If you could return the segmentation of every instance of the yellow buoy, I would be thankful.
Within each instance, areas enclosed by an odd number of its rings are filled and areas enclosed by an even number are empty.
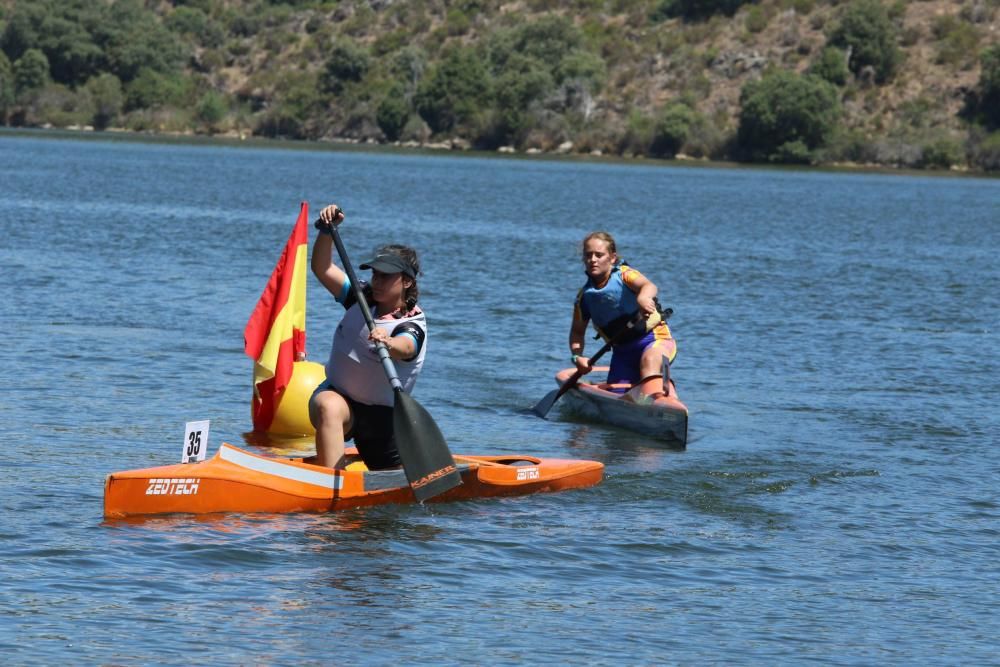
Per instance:
[[[309,361],[298,361],[294,363],[292,376],[276,407],[274,417],[267,433],[271,435],[291,437],[314,436],[315,430],[310,421],[308,409],[309,399],[318,385],[326,379],[325,368],[322,364]]]

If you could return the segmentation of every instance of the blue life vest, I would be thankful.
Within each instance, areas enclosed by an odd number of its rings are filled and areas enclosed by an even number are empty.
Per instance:
[[[580,292],[577,299],[577,304],[584,319],[591,320],[601,335],[606,339],[615,334],[618,327],[622,326],[634,317],[639,310],[636,294],[624,284],[620,265],[615,265],[604,287],[596,288],[590,278]]]

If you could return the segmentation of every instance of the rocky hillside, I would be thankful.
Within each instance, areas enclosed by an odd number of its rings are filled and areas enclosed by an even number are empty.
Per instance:
[[[17,126],[92,126],[98,128],[425,145],[443,147],[822,163],[849,162],[912,167],[1000,169],[1000,0],[962,0],[821,2],[814,0],[576,0],[565,2],[542,0],[346,0],[339,2],[256,0],[177,0],[173,2],[58,0],[0,0],[0,122]]]

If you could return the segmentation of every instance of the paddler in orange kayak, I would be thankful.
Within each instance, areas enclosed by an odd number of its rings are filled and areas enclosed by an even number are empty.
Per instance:
[[[598,231],[590,234],[582,241],[582,256],[587,282],[577,295],[569,341],[571,355],[577,369],[585,373],[591,370],[590,358],[583,356],[587,325],[591,320],[604,340],[614,341],[607,382],[612,385],[632,385],[623,398],[639,403],[647,403],[665,394],[662,369],[665,356],[676,350],[666,342],[671,340],[671,331],[659,315],[656,299],[658,291],[657,286],[635,269],[619,261],[613,237],[608,232]],[[646,324],[625,332],[627,325],[640,313],[647,318]]]
[[[372,269],[371,283],[362,282],[364,294],[375,320],[375,328],[370,333],[345,271],[332,262],[332,238],[327,232],[331,225],[339,225],[344,219],[343,211],[334,204],[321,210],[316,226],[320,231],[311,254],[311,269],[320,282],[347,311],[334,333],[331,352],[326,367],[326,379],[313,393],[309,406],[310,419],[316,430],[316,464],[329,467],[343,467],[345,438],[352,438],[369,471],[399,467],[400,460],[393,433],[394,392],[375,349],[376,341],[386,344],[405,392],[411,392],[424,361],[427,319],[417,303],[419,295],[417,284],[420,267],[416,252],[410,247],[388,244],[377,249],[373,258],[361,264],[360,269]]]

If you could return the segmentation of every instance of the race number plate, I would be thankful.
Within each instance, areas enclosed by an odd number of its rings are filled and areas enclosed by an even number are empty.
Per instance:
[[[210,420],[187,422],[185,428],[184,444],[182,451],[181,463],[191,463],[205,460],[208,447],[209,428]]]

